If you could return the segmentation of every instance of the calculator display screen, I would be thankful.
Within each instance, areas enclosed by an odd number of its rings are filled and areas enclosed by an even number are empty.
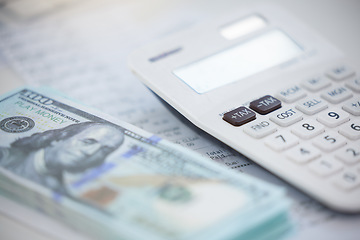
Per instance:
[[[204,93],[233,82],[240,80],[290,60],[300,55],[304,51],[298,44],[282,31],[277,29],[273,29],[251,39],[241,43],[235,46],[185,66],[175,69],[173,73],[198,93]]]

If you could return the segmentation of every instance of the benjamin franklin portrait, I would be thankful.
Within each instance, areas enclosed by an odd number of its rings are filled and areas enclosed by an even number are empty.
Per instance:
[[[28,137],[21,138],[11,143],[9,147],[0,147],[0,166],[20,176],[28,179],[61,194],[67,194],[66,188],[63,181],[65,172],[74,173],[80,173],[88,169],[101,165],[111,153],[119,147],[124,142],[124,134],[122,129],[110,124],[91,122],[83,122],[85,123],[73,124],[61,129],[50,130],[43,132],[34,134]]]

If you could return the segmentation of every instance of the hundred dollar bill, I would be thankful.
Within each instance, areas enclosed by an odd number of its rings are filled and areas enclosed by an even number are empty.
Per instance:
[[[144,239],[148,240],[189,239],[268,239],[282,234],[291,226],[287,216],[288,203],[283,190],[250,177],[237,174],[197,154],[126,123],[48,91],[26,88],[6,94],[0,98],[0,194],[47,214],[95,239]]]

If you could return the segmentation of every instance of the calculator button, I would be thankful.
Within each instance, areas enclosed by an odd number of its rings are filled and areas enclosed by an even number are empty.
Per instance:
[[[342,108],[346,111],[353,115],[358,116],[360,116],[360,98],[356,98],[358,99],[353,99],[345,103]]]
[[[251,102],[249,106],[251,109],[263,115],[267,114],[277,109],[281,108],[281,101],[269,95],[266,95],[266,96]]]
[[[340,86],[341,87],[337,87],[333,88],[327,90],[321,94],[321,97],[330,102],[334,104],[336,104],[346,100],[352,97],[353,96],[352,92],[348,89]]]
[[[308,119],[294,125],[292,129],[292,133],[303,139],[309,139],[314,137],[320,134],[325,131],[325,127],[323,125],[316,121],[311,119]]]
[[[349,67],[345,65],[337,65],[339,66],[335,66],[327,71],[325,74],[332,79],[336,81],[340,81],[352,76],[356,74],[355,73],[354,70]]]
[[[344,190],[352,190],[360,186],[360,178],[359,174],[354,171],[346,171],[344,172],[336,178],[336,180],[334,183],[336,186]]]
[[[297,85],[296,85],[280,90],[278,94],[277,95],[280,99],[281,100],[287,103],[291,103],[306,96],[307,95],[305,91]]]
[[[315,77],[308,78],[302,81],[301,85],[305,88],[309,90],[310,91],[314,92],[325,88],[331,85],[331,81],[326,78],[322,76],[313,76]]]
[[[299,142],[298,138],[294,135],[289,132],[285,131],[281,131],[283,132],[276,133],[266,138],[265,143],[267,146],[276,151],[282,151],[290,148],[298,144]]]
[[[252,111],[249,109],[245,107],[240,107],[233,110],[224,114],[223,119],[224,120],[235,126],[240,126],[256,119],[256,114]]]
[[[330,152],[335,150],[345,145],[346,143],[346,139],[337,133],[333,131],[328,131],[315,138],[313,142],[314,145],[325,152]]]
[[[339,108],[332,108],[321,113],[317,116],[317,120],[323,124],[329,127],[335,127],[340,125],[350,120],[349,115],[349,114],[341,109]]]
[[[345,86],[351,89],[356,92],[360,92],[360,78],[359,77],[352,79],[348,80],[345,84]]]
[[[264,120],[257,120],[253,122],[252,122],[249,124],[244,128],[244,132],[251,136],[255,138],[261,138],[269,135],[277,131],[277,128],[275,124],[270,121]]]
[[[360,161],[360,145],[353,143],[355,144],[347,145],[346,147],[339,150],[335,153],[336,158],[347,164],[354,164]]]
[[[302,112],[308,115],[312,115],[321,111],[327,108],[328,106],[328,104],[323,100],[317,97],[311,97],[303,100],[301,100],[297,103],[296,108]]]
[[[340,127],[342,128],[339,129],[339,133],[344,136],[352,140],[355,140],[360,139],[360,119],[353,119],[355,120],[351,120],[347,123]]]
[[[279,125],[284,127],[289,126],[303,119],[303,114],[295,109],[296,108],[290,108],[290,109],[279,111],[275,113],[270,116],[270,120],[274,122]]]
[[[321,156],[321,155],[320,151],[313,147],[312,145],[308,144],[302,144],[292,148],[286,152],[286,156],[291,160],[297,163],[302,164],[306,163],[315,159]]]
[[[343,164],[330,157],[324,157],[320,159],[309,164],[309,167],[310,171],[322,177],[326,177],[336,173],[342,170],[343,168]]]

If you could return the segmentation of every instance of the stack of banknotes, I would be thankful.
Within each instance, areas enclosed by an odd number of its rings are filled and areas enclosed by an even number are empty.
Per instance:
[[[283,190],[221,166],[191,151],[128,124],[112,118],[51,91],[31,88],[23,88],[4,95],[0,99],[0,195],[48,215],[93,239],[179,240],[188,239],[204,240],[227,239],[278,239],[291,229],[291,223],[288,217],[289,202],[286,198]]]

